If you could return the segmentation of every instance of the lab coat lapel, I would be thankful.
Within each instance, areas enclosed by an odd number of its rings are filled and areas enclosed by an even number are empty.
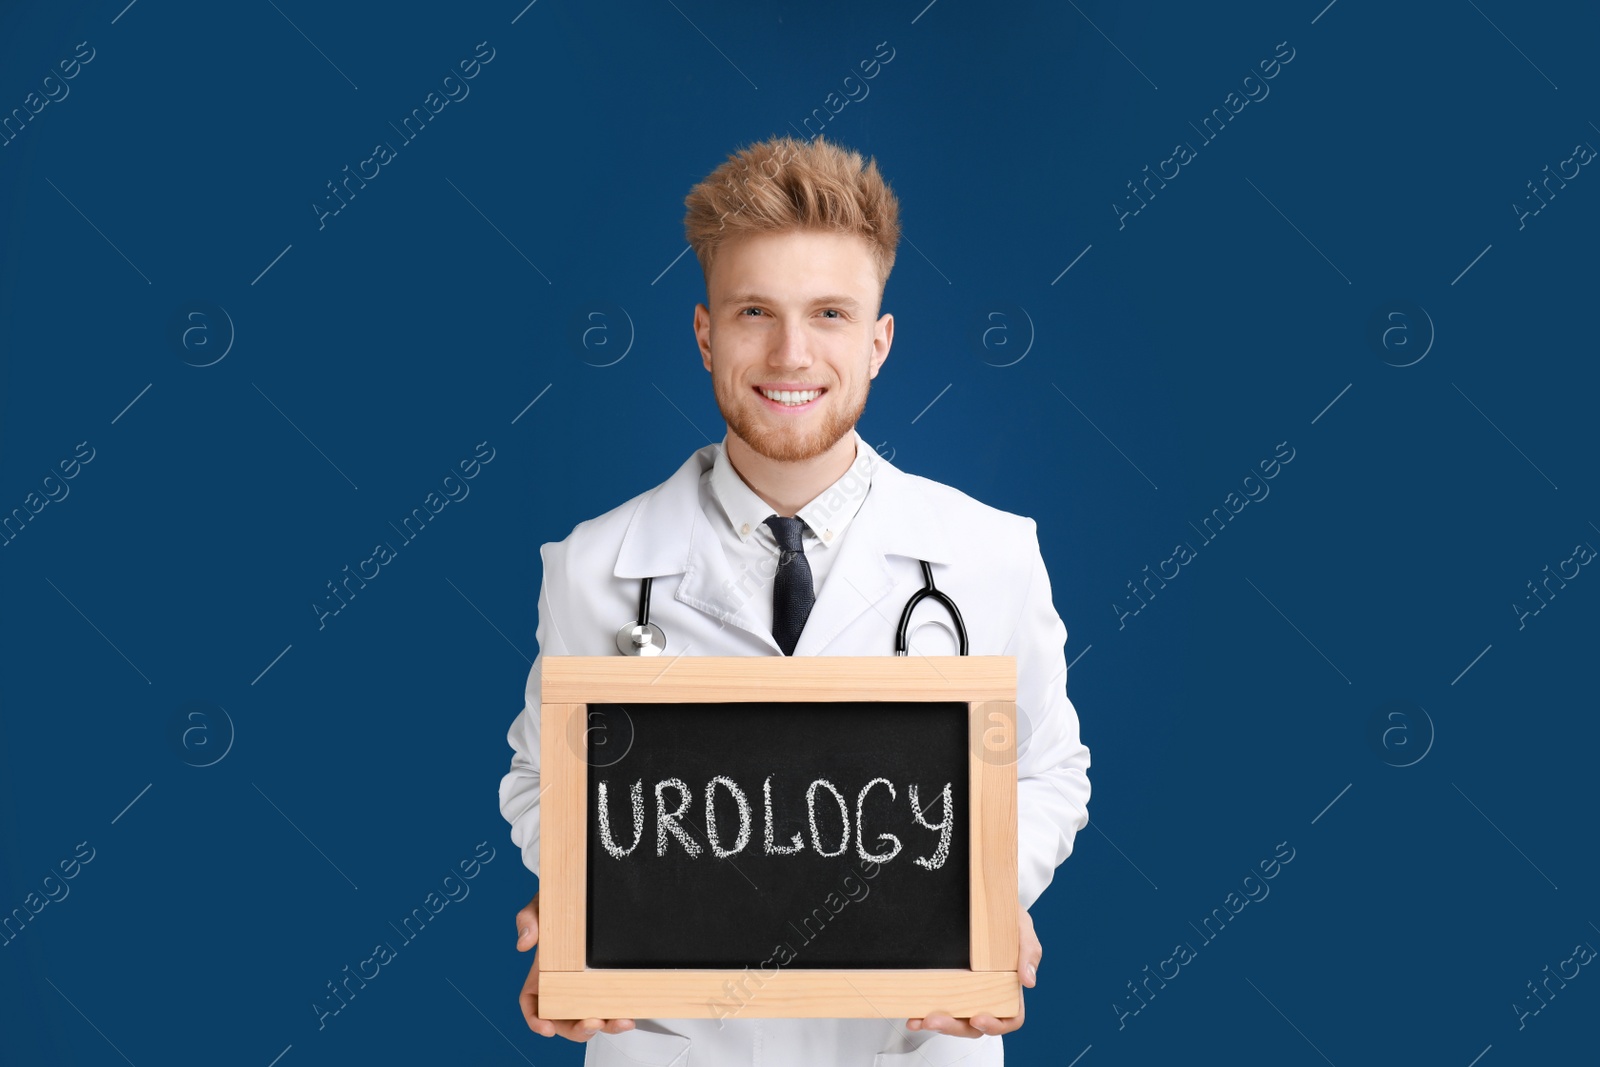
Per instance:
[[[952,561],[948,540],[919,481],[896,468],[876,453],[857,433],[858,448],[871,452],[875,460],[869,492],[839,545],[839,558],[835,560],[796,646],[794,655],[892,655],[893,637],[906,596],[921,585],[920,568],[892,567],[888,557],[896,556],[942,564]],[[882,617],[882,628],[888,635],[880,648],[830,647],[841,632],[869,611]],[[889,595],[903,585],[908,592],[896,599]]]
[[[673,599],[710,616],[725,626],[733,626],[757,636],[775,654],[783,654],[769,630],[754,625],[741,609],[747,593],[741,591],[719,540],[705,516],[700,496],[700,479],[714,461],[716,446],[710,445],[695,452],[670,479],[649,494],[636,510],[625,533],[613,575],[622,579],[682,575]],[[717,655],[723,650],[703,643],[704,647],[668,647],[672,654]],[[770,595],[765,586],[759,595]],[[687,542],[681,535],[687,529]]]
[[[742,610],[750,595],[771,597],[771,584],[748,574],[742,588],[728,561],[720,540],[704,515],[704,509],[697,505],[693,510],[687,570],[675,594],[675,599],[710,615],[726,626],[736,627],[758,637],[775,655],[782,655],[782,650],[773,637],[769,629],[754,623],[748,613]],[[714,647],[692,648],[678,650],[689,654],[714,655],[723,651]]]

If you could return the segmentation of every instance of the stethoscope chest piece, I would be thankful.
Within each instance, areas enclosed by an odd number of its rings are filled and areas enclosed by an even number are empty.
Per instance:
[[[665,651],[666,640],[663,630],[649,620],[650,595],[653,582],[652,577],[644,577],[641,582],[637,622],[626,623],[616,634],[616,647],[621,654],[629,656],[658,656]]]
[[[661,628],[653,623],[639,624],[631,621],[618,630],[616,637],[617,649],[621,654],[631,656],[656,656],[665,652],[665,637]]]

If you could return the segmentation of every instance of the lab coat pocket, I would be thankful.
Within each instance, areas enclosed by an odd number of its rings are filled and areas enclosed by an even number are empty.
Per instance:
[[[979,1038],[964,1038],[941,1034],[918,1035],[907,1033],[908,1037],[923,1036],[927,1039],[903,1052],[885,1052],[877,1054],[873,1061],[873,1067],[946,1067],[958,1064],[962,1067],[999,1067],[1003,1062],[1003,1051],[1001,1038],[990,1035]]]
[[[686,1067],[690,1042],[688,1038],[664,1029],[654,1030],[644,1029],[641,1022],[635,1029],[616,1035],[600,1033],[590,1039],[585,1059],[585,1067],[632,1067]]]

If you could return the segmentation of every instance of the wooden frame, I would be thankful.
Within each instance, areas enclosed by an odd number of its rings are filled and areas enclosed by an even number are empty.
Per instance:
[[[759,993],[738,1013],[750,1017],[856,1017],[915,1018],[940,1009],[960,1019],[985,1012],[1004,1019],[1020,1012],[1016,755],[1016,665],[1013,657],[631,657],[546,657],[541,670],[541,746],[540,1013],[544,1018],[708,1018],[720,1015],[712,1005],[727,998],[725,982],[759,983]],[[584,737],[590,703],[662,703],[883,701],[930,702],[953,700],[968,703],[970,968],[846,969],[780,968],[774,978],[746,970],[589,968],[586,964],[587,898],[587,761],[569,738]]]

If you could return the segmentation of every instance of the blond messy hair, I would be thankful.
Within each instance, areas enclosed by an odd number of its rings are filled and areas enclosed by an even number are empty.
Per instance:
[[[856,235],[868,240],[879,275],[880,295],[894,263],[900,233],[898,201],[871,158],[818,137],[809,142],[782,135],[735,152],[690,191],[686,199],[685,232],[707,280],[718,248],[725,241],[743,236],[798,231],[818,231]]]

